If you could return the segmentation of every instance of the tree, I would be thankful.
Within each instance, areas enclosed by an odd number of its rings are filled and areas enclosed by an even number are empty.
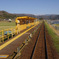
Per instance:
[[[39,18],[39,20],[43,20],[43,18]]]

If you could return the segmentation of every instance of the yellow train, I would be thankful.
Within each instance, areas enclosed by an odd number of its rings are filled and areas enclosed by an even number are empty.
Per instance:
[[[21,17],[17,17],[16,20],[16,24],[18,24],[23,25],[21,24],[26,24],[34,22],[34,21],[36,18],[25,16]]]
[[[20,30],[20,31],[24,29],[27,29],[25,28],[29,26],[30,27],[32,25],[34,25],[34,21],[36,18],[25,16],[22,17],[17,17],[16,20],[16,29]]]

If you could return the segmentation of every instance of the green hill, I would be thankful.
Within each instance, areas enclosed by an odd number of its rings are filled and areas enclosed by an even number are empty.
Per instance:
[[[0,19],[10,19],[8,18],[14,19],[12,18],[16,17],[16,15],[9,13],[5,11],[0,11]]]

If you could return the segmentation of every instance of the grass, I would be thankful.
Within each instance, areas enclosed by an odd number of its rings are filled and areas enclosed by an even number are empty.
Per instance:
[[[47,29],[50,36],[52,37],[53,43],[58,53],[59,53],[59,36],[57,36],[53,30],[53,28],[52,30],[46,22],[45,24]]]
[[[59,24],[54,24],[57,26],[59,26]]]
[[[0,21],[0,26],[15,26],[15,21],[10,22],[6,21]]]
[[[0,30],[2,30],[10,28],[14,28],[16,26],[15,21],[10,22],[6,21],[0,21]]]

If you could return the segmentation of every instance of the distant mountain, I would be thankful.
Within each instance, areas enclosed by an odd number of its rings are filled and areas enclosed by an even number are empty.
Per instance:
[[[0,19],[7,19],[11,18],[12,20],[12,18],[16,17],[16,15],[9,13],[5,11],[0,11]]]
[[[59,15],[52,15],[54,14],[50,15],[49,14],[47,15],[39,15],[27,14],[15,14],[9,13],[5,11],[0,11],[0,19],[9,19],[9,18],[13,19],[17,17],[26,16],[28,16],[40,19],[40,18],[47,19],[51,19],[56,20],[54,19],[59,19]]]
[[[0,15],[3,15],[5,13],[6,14],[10,14],[8,12],[4,11],[0,11]]]
[[[31,14],[14,14],[17,16],[21,16],[19,17],[24,16],[35,17],[37,17],[35,15]]]
[[[25,16],[36,17],[35,15],[29,14],[15,14],[9,13],[5,11],[0,11],[0,19],[9,19],[9,18],[13,19],[17,17]]]
[[[59,15],[44,15],[42,16],[41,14],[41,18],[48,19],[53,19],[51,20],[59,19]]]

